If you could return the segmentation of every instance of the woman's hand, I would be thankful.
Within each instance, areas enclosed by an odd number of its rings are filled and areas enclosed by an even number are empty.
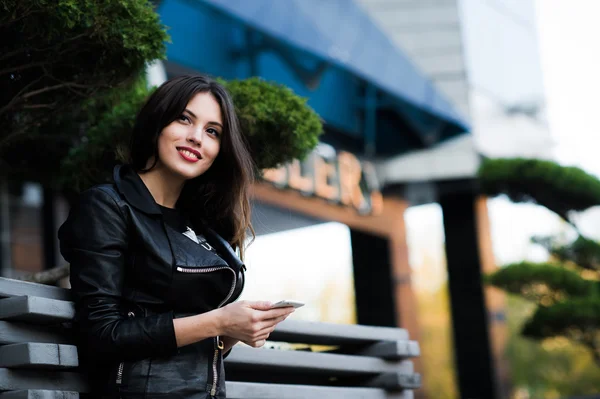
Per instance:
[[[292,307],[284,308],[271,309],[271,302],[238,301],[230,304],[214,311],[219,313],[219,325],[220,335],[228,336],[243,342],[252,347],[260,347],[264,345],[271,332],[275,329],[276,325],[287,318],[295,310]]]

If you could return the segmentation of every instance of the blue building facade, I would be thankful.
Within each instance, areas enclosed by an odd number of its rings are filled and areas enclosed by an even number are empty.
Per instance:
[[[163,23],[169,27],[171,41],[167,49],[167,73],[171,75],[187,71],[198,71],[227,79],[240,79],[256,76],[288,86],[297,94],[308,99],[308,103],[323,119],[326,131],[322,140],[360,156],[375,157],[389,157],[413,150],[432,146],[444,140],[469,131],[467,124],[451,105],[389,40],[354,2],[343,0],[291,0],[281,1],[259,0],[163,0],[157,8]]]

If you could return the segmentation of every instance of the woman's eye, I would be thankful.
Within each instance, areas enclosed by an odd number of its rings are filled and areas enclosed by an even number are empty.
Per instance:
[[[183,122],[189,123],[190,121],[190,120],[187,116],[182,114],[183,115],[180,115],[178,119]]]
[[[219,135],[220,137],[220,132],[215,129],[211,128],[207,129],[207,133],[208,131],[209,133],[214,135],[218,137]]]

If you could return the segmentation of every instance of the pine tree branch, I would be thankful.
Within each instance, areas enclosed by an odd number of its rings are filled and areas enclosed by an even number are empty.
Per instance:
[[[44,65],[48,62],[46,61],[42,62],[36,62],[23,65],[16,66],[0,70],[0,75],[4,75],[10,73],[21,71],[31,68],[40,66]]]
[[[559,264],[521,262],[502,267],[495,272],[485,277],[487,282],[497,287],[524,297],[546,306],[568,298],[579,297],[586,297],[592,294],[596,288],[596,282],[582,278],[578,273],[565,268]]]

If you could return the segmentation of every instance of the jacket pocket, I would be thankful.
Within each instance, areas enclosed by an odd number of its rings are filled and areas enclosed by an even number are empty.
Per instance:
[[[127,361],[120,363],[121,371],[121,378],[120,383],[117,383],[118,391],[122,393],[141,394],[145,394],[148,386],[148,377],[151,365],[151,359],[144,359],[139,361]]]
[[[150,366],[150,359],[144,359],[137,361],[122,361],[118,363],[114,377],[113,383],[115,384],[119,392],[136,393],[144,394],[145,393]],[[135,318],[136,315],[145,316],[145,310],[138,306],[135,312],[130,310],[127,314],[127,318]]]

